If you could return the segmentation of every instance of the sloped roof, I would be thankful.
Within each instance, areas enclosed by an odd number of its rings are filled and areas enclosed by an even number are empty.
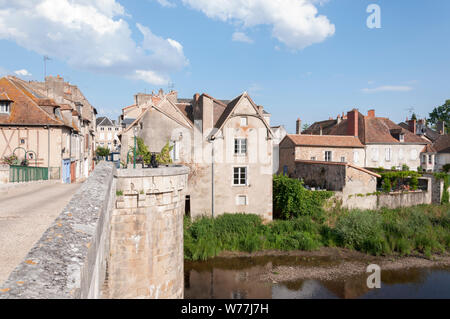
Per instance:
[[[357,137],[351,136],[345,136],[323,135],[294,135],[290,134],[285,137],[290,139],[296,146],[301,146],[338,147],[363,148],[364,146]]]
[[[450,135],[446,134],[447,135],[440,135],[440,137],[434,142],[432,146],[433,146],[437,153],[450,153]]]
[[[387,118],[377,117],[367,117],[358,112],[358,137],[363,144],[400,144],[401,142],[392,136],[391,132],[396,131],[404,135],[404,143],[409,144],[413,144],[426,145],[428,142],[403,127],[398,125]],[[315,134],[319,134],[320,126],[323,125],[323,135],[347,135],[347,127],[349,120],[344,118],[338,125],[338,120],[332,120],[314,123],[305,133]]]
[[[0,101],[12,102],[12,100],[11,100],[6,92],[1,92],[0,95]]]
[[[11,105],[11,110],[10,114],[0,114],[0,124],[13,125],[66,125],[63,122],[47,112],[42,108],[38,104],[40,97],[35,96],[32,92],[28,91],[25,87],[16,82],[13,78],[8,78],[4,77],[0,79],[0,88],[4,90],[13,102]]]
[[[114,124],[109,118],[105,117],[98,117],[96,120],[96,125],[99,126],[114,126]]]

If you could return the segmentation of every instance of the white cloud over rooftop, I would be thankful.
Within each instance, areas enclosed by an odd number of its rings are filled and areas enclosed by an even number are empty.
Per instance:
[[[153,34],[149,28],[137,23],[137,27],[143,37],[143,41],[139,44],[134,41],[130,27],[124,19],[126,15],[125,8],[115,0],[39,0],[35,1],[19,0],[12,1],[0,0],[0,39],[15,41],[18,45],[42,55],[46,55],[66,62],[75,68],[98,72],[135,77],[156,85],[161,85],[161,81],[170,78],[170,73],[180,70],[189,63],[183,53],[183,46],[178,42],[172,39],[167,39]]]
[[[194,9],[202,12],[209,18],[240,25],[245,28],[255,27],[261,25],[268,25],[272,27],[272,36],[284,44],[289,48],[295,50],[300,50],[313,44],[322,42],[335,33],[335,27],[324,15],[319,15],[316,6],[321,1],[313,0],[202,0],[181,0],[185,5]]]

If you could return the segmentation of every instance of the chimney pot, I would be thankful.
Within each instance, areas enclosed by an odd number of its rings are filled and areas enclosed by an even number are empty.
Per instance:
[[[299,117],[296,122],[296,134],[299,135],[301,134],[301,120]]]

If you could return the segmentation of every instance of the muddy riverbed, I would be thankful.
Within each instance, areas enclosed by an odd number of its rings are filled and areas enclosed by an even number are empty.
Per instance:
[[[406,257],[377,257],[343,249],[325,248],[315,252],[261,252],[252,254],[238,253],[223,253],[220,257],[204,262],[185,262],[185,298],[253,299],[286,298],[290,299],[305,298],[450,298],[450,255],[433,256],[431,261],[422,256]],[[376,264],[381,267],[382,289],[368,289],[367,278],[370,274],[366,273],[367,265]]]

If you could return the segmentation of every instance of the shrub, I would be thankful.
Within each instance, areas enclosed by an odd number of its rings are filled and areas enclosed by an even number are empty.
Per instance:
[[[107,148],[99,146],[100,147],[97,147],[96,151],[96,155],[101,157],[105,157],[109,155],[110,154],[110,150]]]
[[[16,165],[18,161],[18,157],[17,156],[13,154],[14,155],[8,156],[3,157],[2,162],[6,164],[11,166],[12,165]]]
[[[371,252],[378,253],[383,250],[384,244],[382,225],[382,219],[380,215],[374,212],[355,210],[341,216],[338,220],[335,229],[338,242],[341,246],[359,250],[366,252]]]
[[[325,191],[311,191],[306,189],[301,181],[282,175],[275,175],[273,181],[273,203],[276,214],[285,219],[290,219],[301,216],[311,216],[319,219],[323,213],[323,207],[327,199],[331,198],[334,193]]]
[[[392,188],[391,181],[388,177],[386,177],[383,179],[383,183],[382,187],[384,192],[388,193],[390,192]]]
[[[450,164],[445,164],[443,167],[443,171],[447,173],[450,173]]]

